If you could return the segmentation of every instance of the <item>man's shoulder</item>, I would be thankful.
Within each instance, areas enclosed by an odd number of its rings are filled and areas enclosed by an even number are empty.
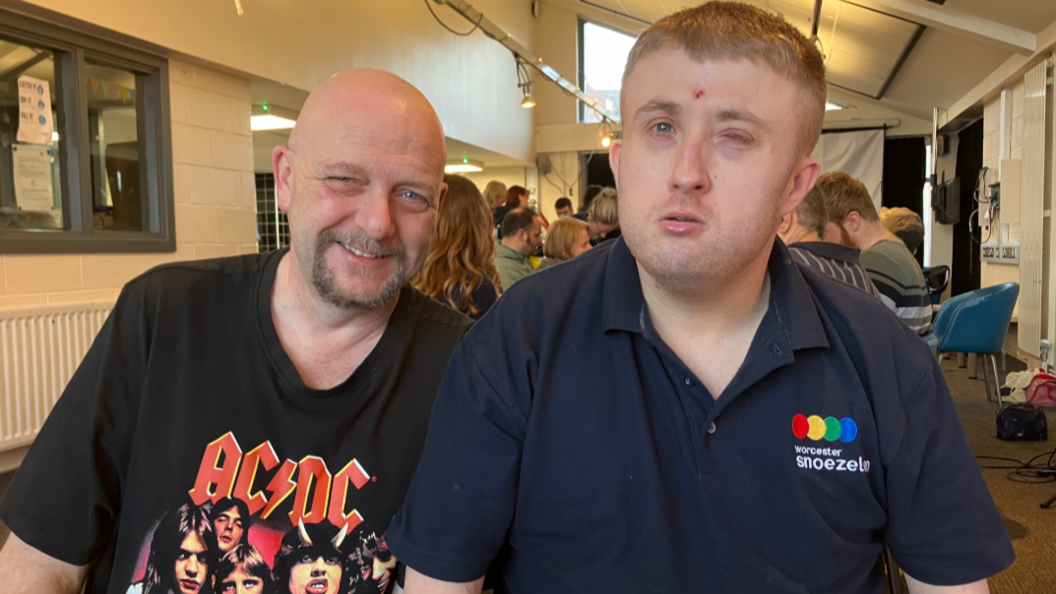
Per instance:
[[[442,332],[450,332],[461,337],[473,323],[473,320],[461,313],[427,296],[408,284],[403,290],[401,298],[406,300],[406,307],[402,310],[408,315],[414,316],[422,324]]]
[[[570,215],[573,218],[586,222],[588,215],[588,211],[584,210],[585,211],[580,211]]]
[[[924,342],[884,305],[882,301],[864,291],[841,282],[837,282],[820,272],[810,269],[803,269],[802,274],[823,316],[828,319],[841,342],[856,351],[900,354],[910,350],[914,357],[923,356],[925,360],[930,360],[930,352]]]
[[[852,264],[859,264],[859,250],[839,244],[817,241],[819,242],[800,242],[789,245],[788,247],[790,251],[794,251],[807,252],[817,257]]]
[[[145,272],[128,283],[127,288],[145,290],[155,289],[170,290],[189,289],[204,284],[215,285],[220,288],[226,285],[236,286],[262,274],[271,258],[281,258],[284,252],[262,253],[213,259],[176,262],[157,266]]]
[[[891,277],[903,284],[908,280],[923,281],[923,274],[917,261],[905,246],[890,240],[883,240],[861,252],[860,257],[861,265],[869,271]]]

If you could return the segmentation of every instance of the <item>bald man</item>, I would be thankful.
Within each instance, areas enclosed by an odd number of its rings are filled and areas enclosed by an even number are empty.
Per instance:
[[[355,557],[392,559],[381,537],[401,502],[420,456],[432,403],[450,354],[471,322],[407,285],[422,265],[444,187],[445,143],[439,119],[423,95],[397,76],[377,71],[347,71],[330,78],[311,94],[286,147],[276,147],[272,157],[279,207],[289,215],[291,246],[273,253],[168,265],[150,271],[127,284],[99,336],[55,407],[0,504],[0,516],[13,532],[0,554],[0,588],[7,594],[30,592],[93,592],[167,594],[175,583],[183,594],[207,593],[227,537],[273,552],[279,535],[294,532],[310,540],[304,525],[328,525],[332,546]],[[333,584],[325,561],[306,581],[309,591],[385,592],[390,573],[367,570]],[[229,497],[240,503],[231,514],[200,526],[180,526],[173,537],[158,542],[153,529],[171,510],[187,509],[205,519],[214,506],[230,504]]]

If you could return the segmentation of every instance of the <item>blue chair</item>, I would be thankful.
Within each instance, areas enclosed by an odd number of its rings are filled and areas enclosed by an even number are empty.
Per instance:
[[[1019,283],[1007,283],[988,287],[960,295],[946,301],[942,306],[935,320],[931,337],[937,353],[950,352],[983,354],[984,380],[988,401],[993,402],[989,376],[992,368],[997,402],[1001,403],[1000,388],[995,354],[1002,350],[1019,293]]]

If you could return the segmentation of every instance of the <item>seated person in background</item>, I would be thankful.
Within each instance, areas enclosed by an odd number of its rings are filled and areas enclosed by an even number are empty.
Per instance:
[[[591,249],[588,224],[576,218],[569,217],[560,219],[551,225],[544,242],[543,251],[545,257],[538,269],[546,268],[573,258]]]
[[[589,209],[585,212],[581,212],[571,215],[575,218],[588,223],[589,227],[590,242],[592,246],[608,239],[613,239],[620,236],[619,225],[619,214],[616,189],[610,188],[604,188],[592,201]]]
[[[893,208],[882,208],[880,214],[880,220],[887,229],[901,240],[915,257],[919,248],[923,241],[925,233],[923,222],[920,215],[906,207],[895,207]]]
[[[583,195],[579,210],[576,212],[586,212],[594,198],[600,193],[604,186],[596,185],[588,185]]]
[[[573,210],[571,200],[566,197],[560,197],[555,203],[555,209],[556,213],[559,218],[569,217],[573,214]]]
[[[445,174],[444,181],[448,186],[448,192],[438,210],[437,219],[424,265],[412,282],[413,286],[427,295],[477,320],[498,298],[499,274],[495,264],[495,244],[491,237],[491,221],[486,203],[475,185],[465,177]]]
[[[860,181],[844,172],[829,172],[819,176],[816,186],[824,198],[829,224],[825,237],[835,229],[841,244],[861,250],[860,261],[879,291],[883,303],[920,336],[926,334],[931,330],[932,308],[926,283],[920,267],[903,242],[883,225],[866,188]]]
[[[510,211],[502,222],[502,239],[496,243],[495,263],[499,273],[503,292],[507,292],[513,284],[533,272],[533,268],[528,258],[542,245],[542,221],[531,209],[520,208]]]
[[[501,229],[501,225],[507,213],[514,209],[523,207],[528,205],[529,192],[524,188],[520,186],[512,186],[507,190],[505,205],[497,207],[492,211],[493,217],[493,226],[498,228],[498,239],[502,239]]]
[[[793,211],[782,218],[777,234],[788,247],[790,255],[794,261],[802,267],[813,269],[839,281],[864,291],[875,297],[879,297],[879,292],[859,263],[859,250],[839,244],[823,242],[828,220],[823,197],[816,186],[809,191],[804,199]]]
[[[496,180],[492,180],[486,186],[483,192],[483,196],[490,213],[505,204],[506,197],[508,190],[506,185],[501,182]]]

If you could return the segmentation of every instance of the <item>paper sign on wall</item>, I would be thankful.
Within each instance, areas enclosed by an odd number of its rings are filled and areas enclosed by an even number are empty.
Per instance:
[[[12,151],[15,194],[17,206],[23,211],[51,211],[54,205],[52,166],[52,156],[54,149],[28,145],[17,145],[12,147]]]
[[[19,102],[19,126],[16,139],[21,142],[52,146],[53,142],[52,136],[54,129],[53,116],[51,106],[49,82],[28,76],[20,76],[18,80]]]

